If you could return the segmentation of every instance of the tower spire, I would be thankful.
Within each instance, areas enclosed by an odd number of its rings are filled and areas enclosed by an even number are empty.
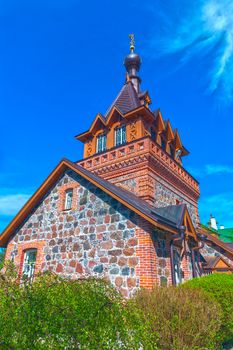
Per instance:
[[[130,51],[133,52],[134,52],[135,48],[135,43],[134,34],[129,34],[130,42]]]
[[[129,80],[132,82],[135,89],[138,94],[140,91],[140,86],[141,80],[139,76],[138,77],[138,73],[140,69],[141,63],[141,59],[139,55],[135,53],[135,43],[134,34],[130,34],[129,36],[130,40],[130,52],[126,57],[124,61],[124,64],[126,68],[126,70],[128,74]]]

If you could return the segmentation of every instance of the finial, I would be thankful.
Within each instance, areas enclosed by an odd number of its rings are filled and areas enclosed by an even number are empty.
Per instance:
[[[134,34],[129,34],[130,42],[130,48],[131,52],[134,52],[135,47],[135,43]]]

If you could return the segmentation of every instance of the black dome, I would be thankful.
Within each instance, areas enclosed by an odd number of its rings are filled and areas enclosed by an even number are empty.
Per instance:
[[[141,63],[141,59],[139,55],[132,51],[129,55],[127,55],[124,61],[124,65],[125,65],[127,71],[129,71],[130,68],[134,68],[138,71],[139,71]]]

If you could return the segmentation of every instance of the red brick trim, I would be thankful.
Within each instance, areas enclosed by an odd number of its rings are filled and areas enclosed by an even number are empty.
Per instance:
[[[18,253],[15,258],[14,261],[15,266],[18,268],[18,273],[20,279],[20,276],[21,278],[24,259],[25,250],[26,251],[29,249],[37,249],[37,254],[35,268],[35,275],[39,273],[40,271],[44,256],[43,249],[45,247],[46,241],[31,241],[33,242],[21,243],[17,243]],[[11,251],[11,249],[14,245],[13,244],[9,244],[7,249],[6,260],[9,260]]]
[[[147,222],[143,222],[143,229],[136,229],[136,236],[138,239],[138,245],[136,249],[136,255],[139,259],[139,264],[136,268],[136,274],[139,278],[140,288],[152,289],[155,285],[157,281],[157,267],[156,265],[157,261],[156,252],[152,238],[150,232],[150,226]]]
[[[77,182],[72,182],[74,183],[68,183],[61,186],[58,191],[59,193],[58,211],[65,211],[65,202],[66,192],[68,189],[72,189],[73,190],[72,207],[70,210],[74,210],[77,208],[78,192],[77,187],[78,189],[79,185]]]

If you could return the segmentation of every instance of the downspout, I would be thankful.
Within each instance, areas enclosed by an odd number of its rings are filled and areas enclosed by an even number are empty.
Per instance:
[[[202,235],[197,236],[202,240],[200,246],[198,245],[197,247],[191,248],[192,252],[191,254],[192,260],[193,274],[193,278],[197,277],[197,273],[195,261],[195,251],[197,251],[201,250],[204,246],[205,242],[204,241],[206,240],[206,236]],[[199,242],[198,243],[199,245]]]
[[[174,249],[173,251],[174,246],[174,242],[181,240],[183,240],[185,235],[186,227],[187,226],[181,226],[180,225],[179,230],[180,235],[174,235],[170,238],[172,238],[170,242],[170,248],[171,264],[172,280],[172,284],[175,285],[176,285],[175,277],[174,262]]]

